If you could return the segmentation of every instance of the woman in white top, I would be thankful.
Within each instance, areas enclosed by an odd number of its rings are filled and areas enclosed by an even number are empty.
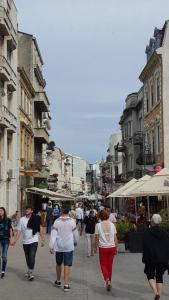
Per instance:
[[[97,252],[97,247],[99,247],[99,253],[100,265],[104,279],[106,283],[106,289],[110,292],[111,288],[112,268],[114,256],[116,253],[117,240],[116,233],[116,229],[114,225],[114,224],[109,221],[109,214],[104,210],[103,210],[99,212],[98,217],[101,221],[100,223],[96,224],[95,237],[95,244],[96,250]]]

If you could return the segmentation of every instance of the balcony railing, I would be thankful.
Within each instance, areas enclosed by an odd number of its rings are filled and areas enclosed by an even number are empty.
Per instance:
[[[0,0],[0,29],[2,34],[6,36],[11,35],[14,40],[15,44],[17,44],[17,32],[13,25],[9,15],[7,12],[7,1]]]
[[[34,128],[34,138],[38,139],[43,143],[49,143],[49,134],[46,128],[46,126],[42,126],[44,127],[38,127]]]
[[[0,55],[0,77],[5,81],[11,81],[15,87],[16,85],[16,78],[17,80],[16,74],[13,70],[11,66],[7,60],[4,56]]]
[[[21,167],[24,171],[29,173],[30,172],[35,172],[36,174],[36,172],[41,170],[42,168],[42,153],[39,153],[35,154],[35,156],[34,161],[30,161],[26,160],[23,158],[21,158]]]
[[[117,150],[117,152],[125,152],[126,151],[126,147],[123,143],[119,143],[115,146],[115,150]]]
[[[139,165],[151,165],[155,163],[155,158],[153,154],[140,154],[136,160],[136,163]]]
[[[142,131],[136,131],[133,135],[133,144],[136,145],[142,145],[143,143],[144,136]]]
[[[7,128],[13,132],[17,131],[16,130],[17,123],[17,119],[15,115],[9,111],[7,107],[3,105],[1,106],[0,107],[0,125],[6,128]]]
[[[39,105],[42,112],[49,112],[49,106],[50,104],[48,98],[46,94],[46,92],[36,92],[34,100],[35,104]]]

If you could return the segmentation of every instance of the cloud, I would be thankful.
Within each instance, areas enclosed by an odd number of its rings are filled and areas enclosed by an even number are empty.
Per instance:
[[[83,119],[110,119],[119,118],[119,114],[106,114],[95,113],[91,114],[87,114],[82,116]]]

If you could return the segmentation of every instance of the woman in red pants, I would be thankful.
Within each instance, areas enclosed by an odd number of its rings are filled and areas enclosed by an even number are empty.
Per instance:
[[[97,252],[97,247],[99,247],[99,254],[100,264],[103,276],[106,283],[106,287],[107,291],[110,291],[111,289],[112,268],[114,257],[116,253],[117,240],[116,233],[116,229],[114,224],[109,221],[109,217],[108,213],[104,210],[103,210],[99,212],[98,217],[99,218],[101,222],[97,224],[96,223],[95,238],[95,247]]]

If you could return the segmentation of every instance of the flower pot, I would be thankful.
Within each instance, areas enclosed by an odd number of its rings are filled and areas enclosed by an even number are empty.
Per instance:
[[[125,253],[126,252],[125,247],[125,243],[123,241],[119,241],[121,242],[118,242],[118,253]]]

